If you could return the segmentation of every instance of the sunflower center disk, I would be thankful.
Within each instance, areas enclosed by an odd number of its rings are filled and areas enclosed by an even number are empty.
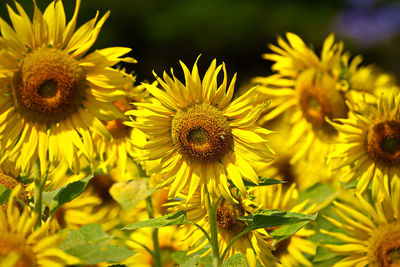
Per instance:
[[[25,244],[26,241],[20,240],[20,237],[5,233],[1,233],[0,236],[0,260],[6,257],[15,253],[19,256],[18,260],[14,266],[19,267],[31,267],[36,266],[35,256],[31,250]]]
[[[347,109],[344,100],[344,96],[332,86],[335,84],[328,75],[321,75],[316,73],[312,77],[312,81],[304,78],[298,79],[304,82],[299,82],[297,89],[299,92],[299,104],[307,121],[311,123],[314,128],[322,130],[328,134],[336,133],[333,127],[325,121],[326,116],[330,119],[339,118],[343,118],[347,116]]]
[[[14,76],[12,89],[17,108],[30,120],[45,123],[58,121],[67,117],[75,109],[81,104],[85,88],[85,74],[83,69],[79,65],[78,61],[69,56],[61,50],[50,48],[41,48],[27,55],[22,63],[19,71]]]
[[[231,128],[227,120],[223,115],[220,110],[208,104],[203,103],[190,106],[177,112],[176,116],[172,119],[172,129],[171,133],[172,139],[179,152],[190,160],[203,161],[210,161],[217,160],[226,154],[229,149],[233,148],[233,138]]]
[[[217,208],[216,218],[217,226],[223,229],[228,230],[233,233],[235,234],[239,233],[245,229],[247,225],[243,222],[237,219],[237,217],[239,217],[244,216],[245,212],[243,208],[240,204],[238,205],[233,205],[223,199],[220,203]]]
[[[369,133],[368,138],[368,151],[372,159],[391,165],[398,165],[400,162],[400,122],[395,120],[387,121],[375,125]]]
[[[371,266],[380,266],[384,267],[395,266],[400,266],[400,224],[398,222],[380,226],[377,228],[375,233],[371,238],[369,243],[368,254],[369,259],[371,263],[375,263],[376,264]]]

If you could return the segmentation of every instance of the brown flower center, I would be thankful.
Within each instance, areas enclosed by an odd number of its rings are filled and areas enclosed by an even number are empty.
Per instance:
[[[227,120],[223,115],[220,110],[208,104],[204,103],[202,104],[195,104],[188,107],[177,112],[176,116],[172,119],[172,139],[179,152],[190,160],[205,161],[210,161],[217,160],[226,154],[228,150],[233,148],[233,138],[231,128]]]
[[[17,267],[31,267],[36,266],[35,256],[33,252],[25,243],[25,242],[18,237],[11,234],[5,233],[0,233],[0,263],[5,258],[15,253],[18,257],[19,255],[18,260],[14,266]]]
[[[275,249],[275,250],[272,251],[273,255],[279,258],[288,253],[288,246],[289,246],[291,242],[291,238],[287,238],[283,240],[278,242],[274,245]]]
[[[368,152],[370,156],[373,160],[379,161],[389,165],[400,165],[400,122],[395,120],[390,120],[374,125],[371,131],[369,131],[367,145]]]
[[[17,186],[19,182],[15,179],[12,177],[2,173],[0,173],[0,184],[4,186],[6,188],[12,189]],[[28,198],[27,193],[24,187],[23,185],[17,195],[17,198],[23,202],[26,203],[28,202]],[[2,205],[1,204],[1,209],[4,211],[8,210],[7,209],[8,204],[6,203]],[[20,208],[22,208],[20,203],[16,201],[13,204]]]
[[[234,234],[237,234],[243,231],[246,227],[246,223],[237,219],[237,218],[245,215],[245,211],[240,203],[235,205],[231,204],[223,199],[219,204],[217,208],[216,218],[217,226],[223,229],[228,230]]]
[[[290,186],[296,179],[293,168],[292,164],[290,164],[290,157],[288,156],[281,156],[279,157],[278,157],[274,160],[273,165],[278,171],[279,178],[280,178],[285,181],[288,183],[284,183],[283,186]]]
[[[347,110],[343,96],[335,87],[336,84],[332,77],[327,74],[312,72],[311,71],[299,77],[299,80],[297,85],[297,89],[299,93],[299,103],[305,118],[312,124],[315,129],[319,129],[328,134],[336,134],[336,130],[326,122],[325,118],[328,117],[329,119],[340,118],[345,118],[347,115]]]
[[[369,240],[368,254],[368,258],[371,266],[390,267],[400,266],[400,226],[399,222],[395,222],[379,226],[375,231],[373,235]]]
[[[82,102],[85,89],[85,71],[79,66],[79,62],[61,50],[50,48],[41,48],[27,55],[23,61],[20,70],[14,74],[12,90],[15,101],[16,107],[27,119],[43,123],[56,122],[64,119],[70,115]]]

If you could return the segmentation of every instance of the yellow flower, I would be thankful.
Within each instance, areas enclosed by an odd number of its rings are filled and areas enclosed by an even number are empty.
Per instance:
[[[332,232],[321,229],[321,232],[336,238],[343,242],[342,244],[325,244],[324,247],[337,254],[346,256],[334,265],[335,267],[346,266],[364,266],[377,267],[400,266],[400,182],[397,180],[392,183],[391,191],[392,195],[380,201],[374,199],[374,203],[372,206],[359,192],[355,192],[358,207],[363,207],[359,210],[353,209],[353,203],[343,203],[335,202],[334,212],[340,217],[341,221],[330,217],[326,217],[331,223],[345,232]]]
[[[15,205],[13,198],[18,192],[20,188],[19,184],[12,192],[8,203],[7,212],[0,211],[0,263],[3,263],[3,259],[7,263],[15,263],[11,266],[23,267],[46,266],[62,266],[79,263],[76,258],[67,254],[58,248],[58,246],[62,240],[62,236],[58,234],[50,234],[48,224],[44,224],[40,227],[34,230],[34,225],[36,221],[36,215],[32,217],[25,207],[22,212]]]
[[[297,204],[298,200],[299,194],[296,188],[296,184],[293,184],[285,191],[280,183],[279,185],[255,187],[252,193],[256,197],[254,201],[262,208],[267,209],[280,209],[285,211],[296,212],[306,214],[311,214],[317,211],[316,205],[312,205],[305,207],[308,203],[307,199]],[[275,249],[272,253],[277,257],[280,262],[277,266],[293,267],[298,266],[312,266],[310,260],[305,257],[304,254],[315,255],[316,249],[316,244],[308,238],[315,234],[315,230],[308,229],[303,227],[289,238],[283,240],[275,244],[274,243]],[[277,228],[275,228],[268,231],[271,232]]]
[[[145,245],[148,248],[153,251],[153,243],[151,229],[145,228],[147,229],[139,229],[133,232],[126,243],[129,248],[133,250],[136,254],[122,262],[126,265],[130,267],[150,267],[154,266],[154,260],[152,256],[141,244]],[[184,234],[184,231],[176,226],[170,226],[158,229],[158,236],[160,251],[160,255],[162,263],[162,267],[170,267],[175,266],[171,254],[177,251],[183,251],[187,250],[187,246],[184,242],[180,242]]]
[[[82,155],[91,160],[95,155],[93,149],[92,132],[97,133],[105,137],[110,138],[101,120],[110,120],[123,117],[121,113],[112,103],[125,95],[124,87],[132,83],[132,77],[110,67],[121,61],[134,62],[133,58],[121,58],[131,49],[120,47],[114,47],[97,50],[84,56],[97,39],[100,30],[110,13],[108,12],[97,21],[98,15],[75,31],[78,12],[81,0],[77,1],[72,19],[67,24],[62,1],[56,0],[49,5],[43,14],[34,3],[33,22],[27,15],[21,5],[15,2],[18,13],[8,6],[8,11],[13,27],[9,26],[4,20],[0,19],[1,35],[0,44],[2,51],[0,58],[0,135],[3,157],[15,161],[18,168],[29,171],[35,158],[39,157],[42,174],[46,171],[47,163],[56,164],[61,160],[66,161],[71,169],[79,172],[79,161],[78,156]]]
[[[136,121],[126,122],[130,126],[138,128],[148,136],[149,142],[139,148],[144,149],[143,154],[137,157],[138,161],[155,160],[161,160],[159,170],[160,174],[165,174],[165,179],[159,187],[171,185],[169,196],[173,197],[185,187],[189,186],[188,199],[192,196],[199,186],[214,196],[221,194],[229,201],[234,201],[228,188],[228,177],[237,188],[245,195],[246,191],[242,178],[258,184],[258,177],[250,164],[257,162],[264,162],[270,158],[271,154],[267,144],[266,137],[269,131],[255,125],[256,120],[264,109],[265,104],[256,104],[258,93],[255,88],[236,99],[232,101],[236,74],[227,88],[227,74],[224,64],[217,66],[214,60],[201,81],[196,62],[191,73],[186,66],[181,62],[185,77],[185,85],[172,74],[172,78],[164,72],[163,80],[156,75],[157,80],[163,89],[147,84],[145,88],[157,99],[149,103],[134,103],[140,110],[133,110],[125,113],[136,117]],[[223,83],[218,86],[217,77],[223,71]]]
[[[253,81],[262,85],[260,90],[267,98],[271,98],[270,111],[260,120],[262,124],[275,118],[284,113],[290,113],[290,125],[292,129],[291,137],[287,142],[289,146],[301,143],[292,161],[293,163],[304,156],[313,147],[324,148],[322,156],[330,150],[329,142],[337,136],[337,131],[324,119],[343,118],[347,118],[347,108],[345,104],[345,97],[348,97],[350,90],[349,82],[355,74],[359,61],[355,60],[349,63],[348,54],[343,54],[343,42],[335,43],[333,34],[329,35],[324,42],[320,57],[302,41],[300,37],[292,33],[287,33],[288,42],[278,37],[278,46],[270,45],[270,49],[275,53],[264,54],[263,58],[274,61],[272,68],[276,73],[266,77],[257,77]],[[364,88],[357,88],[364,91]]]
[[[348,183],[358,179],[356,189],[363,192],[367,189],[372,179],[372,192],[375,198],[379,191],[389,193],[388,187],[391,180],[399,180],[400,146],[400,114],[399,110],[400,102],[400,96],[395,90],[381,95],[374,103],[357,102],[349,105],[350,113],[348,119],[338,119],[331,123],[339,132],[338,144],[334,152],[329,155],[332,160],[331,164],[338,170],[345,169],[346,173],[340,175],[342,182]]]
[[[221,200],[217,208],[216,221],[218,232],[218,240],[220,257],[234,237],[240,233],[246,228],[247,224],[236,218],[255,213],[258,209],[257,204],[247,198],[235,196],[237,203],[232,204],[224,199]],[[263,266],[270,266],[276,262],[276,258],[271,254],[271,247],[267,241],[270,237],[264,229],[257,229],[246,234],[235,241],[226,254],[224,260],[237,253],[242,253],[246,258],[251,267],[255,267],[257,259]],[[178,198],[184,199],[181,201],[171,202],[169,205],[173,211],[186,211],[186,217],[191,221],[201,226],[206,232],[210,233],[210,227],[208,214],[206,206],[202,204],[201,193],[198,191],[188,200],[186,194],[178,194]],[[208,244],[208,240],[204,238],[203,232],[196,227],[189,225],[182,225],[187,231],[184,241],[188,244],[189,248],[190,254],[194,253],[198,251]],[[211,251],[210,247],[202,256],[208,255]]]

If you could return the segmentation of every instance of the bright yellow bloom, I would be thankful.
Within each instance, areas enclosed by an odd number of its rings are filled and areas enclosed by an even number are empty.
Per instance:
[[[340,218],[340,221],[330,217],[325,218],[337,227],[346,232],[332,232],[321,229],[321,232],[336,238],[344,243],[340,244],[327,244],[323,246],[337,254],[346,256],[334,265],[335,267],[350,266],[364,266],[377,267],[400,266],[400,185],[399,180],[395,180],[392,184],[390,197],[385,198],[381,201],[374,199],[374,203],[370,204],[359,192],[355,192],[357,206],[362,208],[359,210],[353,208],[353,202],[342,203],[336,202],[333,209]]]
[[[329,157],[333,159],[332,164],[340,171],[346,169],[346,173],[338,175],[341,179],[341,181],[347,183],[358,180],[356,189],[363,192],[367,189],[372,180],[372,192],[375,198],[379,191],[389,193],[388,187],[391,180],[399,180],[400,148],[400,95],[395,91],[383,93],[374,103],[356,102],[349,105],[350,111],[349,118],[337,120],[331,123],[339,132],[338,144],[335,150]]]
[[[317,211],[316,205],[310,205],[306,207],[309,201],[305,200],[300,203],[297,203],[299,195],[298,191],[296,188],[296,184],[292,184],[287,190],[284,190],[282,184],[278,185],[255,187],[252,194],[256,197],[254,201],[263,209],[278,209],[286,211],[295,212],[306,214],[311,214]],[[278,258],[280,263],[276,262],[276,266],[292,267],[301,266],[312,266],[312,263],[303,254],[315,255],[316,249],[316,244],[308,238],[315,234],[315,230],[308,229],[303,227],[289,238],[274,244],[275,249],[272,253]],[[270,229],[271,232],[277,228]]]
[[[272,68],[276,73],[266,77],[257,77],[253,81],[262,85],[260,90],[266,97],[271,99],[271,109],[259,122],[263,123],[269,121],[284,113],[290,113],[289,123],[292,129],[292,134],[287,142],[289,146],[301,143],[292,161],[298,160],[315,147],[319,147],[322,158],[332,147],[328,144],[337,137],[337,132],[326,120],[326,118],[332,119],[337,118],[346,118],[348,111],[344,101],[357,91],[367,92],[364,85],[371,83],[369,67],[361,68],[360,73],[358,68],[361,58],[357,57],[349,63],[349,54],[343,54],[343,42],[335,43],[333,34],[329,35],[324,42],[320,57],[296,35],[292,33],[287,33],[288,42],[278,37],[278,46],[270,45],[270,49],[274,52],[262,56],[266,59],[274,61]]]
[[[48,161],[53,165],[64,159],[74,171],[79,171],[79,156],[82,155],[91,161],[95,156],[93,149],[92,133],[97,133],[105,137],[111,138],[100,120],[110,120],[123,117],[121,113],[112,103],[125,95],[124,87],[132,83],[132,77],[110,67],[122,61],[135,62],[133,58],[121,58],[132,49],[120,47],[114,47],[97,50],[85,56],[98,37],[100,30],[110,13],[108,12],[98,20],[98,15],[75,31],[78,12],[81,0],[77,1],[72,19],[67,24],[62,1],[56,0],[49,5],[43,14],[34,3],[33,22],[27,15],[21,5],[15,2],[18,13],[8,6],[8,11],[13,27],[9,26],[4,20],[0,19],[1,38],[0,45],[2,51],[0,58],[0,132],[3,157],[15,161],[18,168],[29,171],[35,158],[39,157],[42,174],[46,171]]]
[[[153,85],[147,84],[146,88],[156,99],[151,103],[134,103],[139,109],[125,113],[136,117],[135,121],[126,123],[131,126],[138,128],[148,136],[149,142],[139,148],[143,149],[143,154],[137,157],[138,161],[160,160],[159,169],[154,171],[165,175],[165,179],[159,187],[171,185],[169,197],[173,197],[185,187],[189,187],[188,198],[189,200],[200,185],[202,192],[207,190],[214,196],[221,194],[229,201],[234,201],[228,186],[228,177],[241,193],[246,194],[243,178],[254,183],[258,183],[258,177],[251,165],[256,162],[266,162],[272,156],[267,144],[266,137],[269,131],[260,127],[256,126],[255,122],[264,109],[265,104],[256,104],[258,97],[258,90],[254,88],[236,99],[232,100],[236,75],[227,88],[227,74],[224,64],[217,66],[214,60],[201,81],[196,62],[193,67],[192,72],[181,62],[185,77],[185,85],[178,80],[172,73],[172,78],[164,72],[163,80],[156,75],[157,80],[163,89],[160,89]],[[222,84],[218,85],[217,77],[223,70],[223,79]]]
[[[62,240],[62,236],[57,234],[50,234],[48,224],[44,224],[40,227],[34,230],[34,226],[38,215],[32,216],[24,206],[22,213],[13,201],[13,197],[16,196],[20,188],[19,184],[11,193],[6,213],[0,210],[0,264],[4,261],[8,263],[15,263],[11,266],[23,267],[46,266],[63,266],[71,264],[77,264],[79,260],[74,257],[67,254],[58,248],[58,246]]]

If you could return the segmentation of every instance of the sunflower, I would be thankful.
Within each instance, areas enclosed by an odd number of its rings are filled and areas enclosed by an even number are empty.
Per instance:
[[[324,42],[320,57],[302,41],[300,37],[292,33],[287,33],[288,42],[279,37],[278,41],[279,47],[271,44],[270,48],[274,53],[263,54],[263,58],[274,61],[272,68],[276,73],[266,77],[257,77],[252,81],[262,85],[260,90],[266,97],[271,98],[271,104],[269,112],[265,114],[260,121],[262,124],[275,118],[284,113],[289,113],[291,118],[289,122],[293,132],[288,142],[289,146],[302,143],[292,161],[302,158],[313,147],[320,147],[326,150],[325,154],[333,147],[328,144],[337,137],[337,132],[324,118],[347,118],[347,109],[344,98],[349,97],[352,91],[357,91],[349,83],[357,71],[359,57],[350,62],[349,55],[343,53],[343,42],[335,43],[333,34],[329,35]],[[356,77],[365,77],[359,75]]]
[[[109,12],[98,20],[98,15],[75,31],[77,17],[81,0],[77,1],[72,19],[66,24],[64,9],[61,1],[53,1],[42,14],[35,2],[32,22],[21,5],[15,2],[18,13],[8,6],[8,11],[13,27],[9,26],[4,20],[0,19],[1,36],[0,41],[1,50],[0,59],[0,132],[3,157],[15,161],[18,169],[29,170],[35,157],[40,159],[40,165],[43,175],[49,162],[53,165],[64,159],[75,172],[79,170],[79,154],[90,159],[94,158],[92,132],[98,133],[106,138],[111,138],[100,120],[110,120],[123,117],[121,113],[112,103],[125,95],[124,87],[132,83],[132,76],[110,67],[122,61],[135,62],[133,58],[121,57],[132,49],[121,47],[114,47],[97,50],[89,54],[85,55],[96,40]]]
[[[49,225],[45,224],[34,230],[34,226],[37,215],[31,216],[25,207],[22,212],[15,205],[13,199],[18,193],[21,187],[19,184],[12,192],[10,196],[6,213],[0,210],[0,263],[10,263],[11,260],[14,264],[10,266],[26,267],[32,266],[62,266],[80,263],[77,259],[61,250],[57,247],[62,240],[62,236],[57,234],[53,235],[49,233]]]
[[[308,205],[309,201],[305,200],[299,203],[298,202],[299,193],[294,182],[286,191],[281,184],[270,186],[266,186],[256,187],[252,190],[252,194],[256,197],[254,201],[262,208],[267,209],[278,209],[286,211],[303,213],[304,214],[311,214],[317,211],[316,204]],[[294,266],[312,266],[311,261],[303,254],[315,255],[316,249],[316,244],[308,238],[315,234],[314,230],[305,228],[303,227],[289,238],[285,239],[274,244],[275,249],[272,253],[277,257],[280,263],[277,262],[276,266],[283,266],[287,267]],[[267,229],[268,232],[271,232],[277,228],[272,229]]]
[[[236,200],[234,204],[222,199],[219,203],[216,214],[216,221],[218,232],[218,242],[221,257],[223,252],[234,237],[240,233],[246,228],[247,224],[236,218],[255,213],[258,209],[258,205],[249,198],[238,195],[234,193]],[[257,260],[263,266],[270,266],[276,262],[276,258],[271,254],[271,247],[268,242],[269,236],[267,232],[263,229],[257,229],[246,234],[235,241],[229,249],[223,261],[237,253],[245,255],[250,267],[255,267]],[[196,191],[194,195],[189,199],[187,199],[187,194],[178,194],[177,197],[183,200],[169,203],[170,211],[186,211],[186,217],[191,221],[201,226],[206,232],[210,233],[210,226],[207,208],[202,202],[201,191]],[[208,244],[208,240],[204,239],[204,235],[202,231],[192,225],[183,225],[182,227],[186,230],[186,234],[182,241],[186,242],[189,247],[189,254],[197,252]],[[211,252],[210,248],[200,256],[205,256]]]
[[[235,74],[227,89],[227,75],[225,65],[216,66],[216,60],[213,60],[203,79],[200,79],[196,60],[191,73],[186,66],[181,62],[185,77],[185,85],[177,79],[172,72],[172,78],[164,72],[164,81],[156,75],[157,80],[164,90],[160,89],[153,85],[147,84],[146,88],[156,99],[150,103],[133,103],[142,109],[128,111],[127,115],[134,115],[136,119],[126,123],[144,132],[149,139],[148,143],[137,148],[143,149],[143,154],[137,157],[138,161],[161,160],[159,173],[165,174],[165,179],[158,187],[171,186],[169,196],[173,197],[186,186],[189,186],[188,200],[200,185],[204,193],[207,189],[214,196],[219,195],[218,190],[228,201],[234,201],[229,189],[227,176],[243,194],[247,194],[242,178],[257,184],[259,178],[250,164],[257,162],[265,162],[271,158],[271,153],[266,141],[266,137],[269,131],[260,127],[256,126],[255,122],[265,107],[265,104],[256,104],[259,92],[254,88],[238,98],[232,101],[236,76]],[[223,79],[222,84],[218,86],[217,80],[222,69]]]
[[[341,241],[341,244],[325,244],[324,247],[339,255],[345,256],[333,266],[366,266],[377,267],[400,266],[400,182],[397,180],[392,183],[391,196],[386,198],[381,201],[374,199],[374,203],[372,206],[359,192],[355,192],[355,197],[357,201],[357,206],[362,208],[358,210],[353,208],[353,203],[346,203],[334,202],[335,207],[334,210],[341,220],[341,221],[330,217],[326,217],[332,224],[346,232],[328,231],[321,229],[322,233],[327,234]]]
[[[348,183],[358,179],[356,189],[363,192],[367,189],[372,179],[372,191],[375,198],[378,192],[389,192],[388,188],[390,181],[399,179],[400,167],[400,114],[399,110],[400,100],[400,96],[394,89],[393,91],[384,93],[372,103],[360,102],[349,104],[350,112],[348,119],[338,119],[330,123],[339,131],[338,144],[334,152],[329,155],[332,160],[332,166],[339,170],[346,170],[341,177],[341,182]]]
[[[144,245],[151,250],[153,250],[153,242],[151,238],[151,229],[138,229],[132,233],[126,243],[129,248],[137,253],[123,262],[123,263],[129,267],[150,267],[154,266],[154,261],[153,256],[141,245]],[[177,226],[170,226],[168,227],[159,228],[158,233],[160,252],[162,267],[170,267],[175,266],[171,254],[178,251],[183,251],[187,250],[187,245],[180,241],[185,232]]]

